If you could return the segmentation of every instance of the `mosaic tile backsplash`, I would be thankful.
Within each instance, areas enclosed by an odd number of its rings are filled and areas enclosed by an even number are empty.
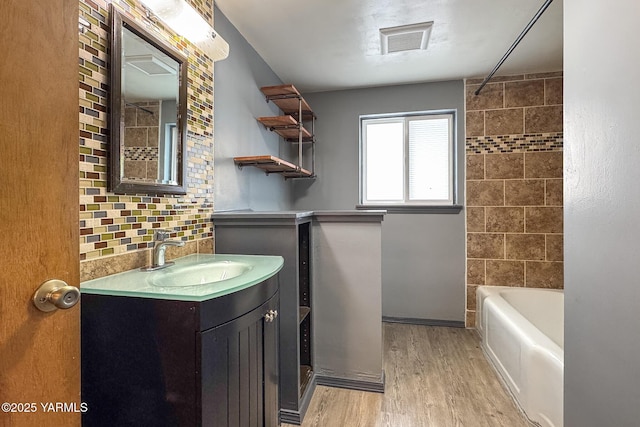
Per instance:
[[[189,42],[163,26],[161,22],[151,23],[146,19],[144,10],[137,0],[79,0],[80,16],[90,22],[90,27],[79,34],[79,116],[80,134],[79,147],[80,187],[80,258],[83,263],[103,260],[113,264],[118,263],[114,256],[139,254],[130,258],[144,261],[147,257],[137,253],[153,248],[153,232],[159,228],[172,230],[172,238],[192,242],[212,239],[213,185],[213,61]],[[159,37],[188,56],[187,177],[187,195],[160,197],[145,195],[117,195],[107,191],[109,138],[108,102],[109,94],[109,46],[110,28],[109,6],[110,2],[135,20],[144,24]],[[208,0],[187,0],[209,22],[213,25],[213,2]],[[213,251],[213,244],[187,245],[199,250]],[[82,281],[96,276],[84,274]],[[130,153],[130,155],[144,155],[145,153]],[[103,269],[91,267],[92,272]]]
[[[466,160],[467,298],[466,325],[473,328],[475,322],[476,286],[486,285],[563,288],[563,190],[562,73],[550,73],[495,77],[477,97],[474,92],[482,81],[473,79],[466,82]]]

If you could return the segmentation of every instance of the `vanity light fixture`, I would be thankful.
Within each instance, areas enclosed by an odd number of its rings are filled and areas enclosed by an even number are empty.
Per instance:
[[[229,45],[205,20],[195,9],[184,0],[142,0],[142,3],[154,14],[180,35],[184,37],[202,50],[215,61],[225,59],[229,53]]]

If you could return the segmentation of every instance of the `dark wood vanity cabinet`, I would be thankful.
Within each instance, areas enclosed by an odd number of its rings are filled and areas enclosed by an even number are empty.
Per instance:
[[[154,426],[229,426],[274,427],[279,425],[278,357],[279,305],[278,278],[274,276],[260,284],[232,294],[203,302],[82,294],[82,400],[87,403],[88,411],[83,414],[83,426]]]

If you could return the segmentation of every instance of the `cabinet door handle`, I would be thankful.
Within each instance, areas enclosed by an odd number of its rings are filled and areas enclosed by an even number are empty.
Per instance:
[[[264,316],[266,322],[273,322],[278,315],[278,314],[277,310],[269,310]]]

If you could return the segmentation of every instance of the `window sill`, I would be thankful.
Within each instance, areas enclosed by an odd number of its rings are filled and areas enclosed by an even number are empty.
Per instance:
[[[461,212],[464,206],[460,205],[372,205],[356,205],[356,209],[360,210],[379,209],[384,209],[390,214],[398,213],[405,214],[409,213],[424,214],[457,214]]]

